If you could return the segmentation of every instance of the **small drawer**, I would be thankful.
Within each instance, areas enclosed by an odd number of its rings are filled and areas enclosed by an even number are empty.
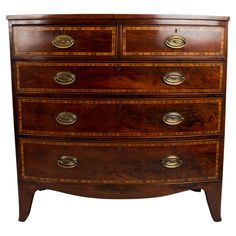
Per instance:
[[[64,56],[68,55],[73,56],[116,56],[116,27],[108,26],[84,26],[78,27],[58,26],[14,26],[13,29],[13,54],[16,56]]]
[[[123,55],[126,56],[171,56],[221,56],[225,55],[224,27],[210,27],[205,26],[201,27],[195,26],[181,26],[175,25],[177,26],[123,26]]]
[[[218,62],[212,63],[208,62],[196,63],[59,63],[27,62],[16,62],[16,69],[17,73],[16,84],[17,92],[24,93],[114,93],[124,93],[131,94],[136,93],[140,94],[143,93],[148,94],[181,93],[213,93],[223,94],[223,80],[224,68],[223,63]]]
[[[220,140],[208,140],[165,142],[116,142],[67,142],[20,139],[20,148],[21,178],[25,180],[72,183],[92,183],[97,184],[112,183],[117,184],[122,183],[129,184],[136,184],[145,183],[149,184],[160,183],[173,183],[216,180],[220,178],[220,172],[222,144]]]
[[[218,134],[222,132],[221,121],[222,123],[222,99],[218,98],[192,99],[149,99],[145,100],[137,99],[52,99],[26,98],[18,98],[18,108],[19,114],[18,125],[20,134],[46,135],[83,137],[99,136],[106,137],[110,136],[117,137],[127,136],[136,137],[149,137],[170,136],[195,135]]]

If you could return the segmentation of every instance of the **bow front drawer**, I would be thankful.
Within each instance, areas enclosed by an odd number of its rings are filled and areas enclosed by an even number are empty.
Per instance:
[[[150,99],[146,100],[136,99],[94,99],[50,99],[18,98],[19,121],[19,132],[22,134],[72,136],[78,137],[83,136],[128,136],[141,137],[143,136],[150,137],[188,135],[197,135],[218,134],[222,132],[221,121],[222,99],[217,98],[197,99]]]
[[[117,184],[122,183],[161,183],[166,182],[168,183],[213,180],[220,178],[220,157],[219,155],[221,143],[218,139],[213,140],[207,140],[172,142],[160,142],[132,143],[124,142],[120,143],[114,142],[64,142],[50,141],[20,140],[21,160],[21,177],[25,180],[33,180],[61,182],[70,183],[113,183]]]
[[[181,93],[195,94],[202,93],[223,93],[223,81],[224,67],[223,63],[219,62],[212,63],[208,62],[194,63],[110,63],[53,63],[31,62],[16,62],[17,79],[16,82],[17,91],[21,93],[108,93],[144,93],[148,94]]]
[[[66,27],[58,26],[60,27],[48,26],[37,26],[33,27],[29,26],[17,26],[13,28],[13,39],[14,45],[13,52],[15,56],[64,56],[68,55],[87,56],[116,56],[116,27],[108,26],[101,27],[99,26],[90,26],[72,27],[64,26]]]
[[[172,56],[221,56],[221,57],[225,55],[225,50],[224,27],[209,27],[185,26],[181,26],[175,25],[177,26],[123,26],[123,55],[126,56]]]

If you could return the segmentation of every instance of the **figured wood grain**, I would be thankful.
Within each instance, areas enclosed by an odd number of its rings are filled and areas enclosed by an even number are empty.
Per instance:
[[[11,48],[13,97],[19,194],[19,220],[23,221],[28,217],[35,190],[48,189],[82,196],[119,199],[130,198],[156,197],[193,189],[203,189],[206,193],[207,201],[212,217],[216,221],[221,220],[220,212],[223,163],[227,50],[228,17],[173,15],[153,15],[87,14],[79,15],[32,15],[8,16]],[[53,82],[53,77],[59,70],[72,71],[78,78],[75,83],[63,88]],[[79,112],[76,126],[61,127],[55,120],[57,114],[62,111]],[[184,115],[182,126],[170,127],[160,122],[163,112],[178,111]],[[185,77],[184,83],[175,88],[163,84],[162,77],[169,70],[182,72]],[[51,42],[58,34],[69,34],[77,41],[69,50],[56,49]],[[57,160],[63,155],[73,155],[79,157],[79,164],[75,169],[65,170],[56,165]],[[182,49],[168,49],[164,42],[172,34],[180,35],[186,38],[188,44]],[[161,158],[175,154],[183,159],[183,164],[176,169],[168,170],[161,166]]]
[[[136,55],[140,56],[155,55],[166,55],[170,56],[179,55],[202,55],[207,56],[220,55],[224,55],[225,44],[224,37],[224,27],[201,27],[193,26],[195,27],[183,26],[124,26],[123,29],[123,55],[126,56]],[[185,38],[187,42],[186,46],[180,49],[171,49],[165,45],[165,40],[172,35],[180,35]]]
[[[116,26],[110,27],[106,26],[96,27],[87,26],[75,27],[56,27],[38,26],[34,27],[26,26],[19,26],[13,28],[14,54],[19,56],[20,55],[62,55],[81,55],[88,56],[92,55],[95,56],[99,55],[108,56],[114,56],[116,53]],[[58,49],[52,45],[52,41],[56,35],[67,34],[75,39],[75,43],[72,47],[65,49]],[[27,38],[28,40],[24,40]]]
[[[115,137],[123,136],[140,137],[144,136],[148,137],[173,136],[186,134],[196,135],[221,134],[221,121],[222,99],[217,98],[205,99],[154,99],[142,100],[130,99],[126,100],[116,99],[89,99],[80,99],[75,100],[71,99],[48,99],[18,98],[19,122],[19,133],[24,134],[29,134],[73,136],[102,136],[106,137],[110,136]],[[55,120],[56,115],[64,111],[68,111],[78,115],[78,120],[75,124],[68,126],[59,125]],[[162,120],[163,115],[168,112],[178,112],[185,118],[182,124],[174,126],[166,125]]]
[[[223,93],[223,63],[212,63],[208,62],[204,63],[116,63],[54,63],[32,62],[16,62],[16,75],[17,91],[29,93],[32,92],[44,93],[49,92],[57,92],[64,93],[68,92],[95,93],[200,93]],[[56,73],[62,71],[68,71],[72,73],[77,77],[73,84],[65,86],[57,84],[53,79]],[[185,80],[183,84],[176,86],[167,85],[163,80],[163,76],[167,73],[172,71],[181,73],[184,76]]]
[[[44,141],[40,141],[21,139],[21,154],[22,179],[54,182],[85,183],[99,184],[103,183],[116,184],[139,184],[144,183],[148,184],[159,183],[187,182],[218,179],[219,173],[219,155],[220,141],[216,140],[171,142],[166,143],[162,142],[152,143],[153,142],[141,143],[130,143],[124,142],[120,143],[91,143],[66,142]],[[78,167],[71,169],[63,169],[57,165],[57,159],[64,155],[68,155],[77,157],[79,162]],[[175,169],[168,169],[162,166],[161,160],[170,154],[179,156],[183,161],[183,165]]]

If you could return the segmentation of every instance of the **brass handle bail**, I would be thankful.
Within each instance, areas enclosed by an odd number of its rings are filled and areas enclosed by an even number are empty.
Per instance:
[[[184,118],[180,113],[176,112],[167,112],[169,113],[165,113],[162,118],[163,122],[168,125],[177,125],[183,122],[184,120]]]
[[[78,164],[78,159],[76,157],[68,156],[64,156],[60,157],[57,161],[58,166],[59,166],[63,168],[75,168]]]
[[[166,46],[168,46],[170,48],[175,49],[179,49],[185,47],[185,46],[187,43],[186,39],[184,37],[177,35],[171,35],[173,36],[169,36],[165,41]]]
[[[54,81],[59,84],[62,85],[69,85],[73,83],[76,79],[76,77],[73,73],[65,71],[61,71],[61,72],[56,73],[54,77]]]
[[[57,122],[62,125],[71,125],[75,123],[76,123],[77,119],[78,119],[77,115],[71,112],[59,112],[61,113],[57,114],[56,119]]]
[[[169,72],[165,74],[164,73],[163,80],[164,82],[169,85],[176,86],[182,84],[184,82],[185,78],[181,73],[177,72]]]
[[[178,156],[172,155],[170,155],[161,160],[162,165],[166,168],[172,169],[180,167],[183,163],[183,159],[182,161]]]
[[[72,47],[74,45],[75,41],[72,37],[68,35],[62,34],[63,35],[59,35],[55,37],[52,41],[52,44],[57,48],[62,49],[66,49]]]

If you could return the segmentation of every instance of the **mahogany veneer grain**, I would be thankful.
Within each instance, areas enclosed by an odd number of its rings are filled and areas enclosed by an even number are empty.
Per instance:
[[[37,190],[49,189],[82,196],[101,198],[138,198],[162,196],[188,190],[204,190],[213,220],[221,221],[220,213],[223,163],[227,50],[228,17],[210,16],[166,15],[104,15],[88,14],[78,15],[26,15],[8,16],[10,37],[12,70],[12,82],[18,178],[19,202],[19,221],[25,221],[29,214],[34,194]],[[55,121],[57,114],[63,111],[76,113],[78,120],[73,125],[63,126]],[[60,33],[73,37],[75,43],[68,49],[57,48],[51,43]],[[162,115],[172,111],[180,113],[184,118],[181,124],[172,127],[162,122]],[[173,35],[183,36],[187,42],[184,47],[177,49],[167,47],[164,40]],[[72,73],[77,77],[74,82],[68,85],[62,85],[55,82],[54,75],[64,71]],[[164,83],[163,76],[169,72],[177,72],[184,76],[184,83],[175,86]],[[79,165],[70,169],[65,169],[57,165],[60,156],[70,155],[77,158]],[[164,157],[176,154],[181,160],[182,165],[173,169],[168,169],[162,165]]]

